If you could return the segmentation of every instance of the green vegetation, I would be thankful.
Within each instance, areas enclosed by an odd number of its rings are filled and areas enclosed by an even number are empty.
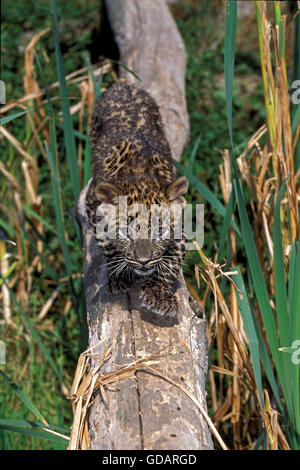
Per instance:
[[[300,253],[297,243],[299,239],[299,204],[297,198],[299,191],[299,178],[295,170],[296,140],[292,143],[299,120],[295,111],[291,116],[288,92],[287,68],[285,50],[285,28],[279,2],[274,1],[274,44],[270,40],[268,34],[270,19],[266,2],[256,2],[256,9],[262,78],[265,100],[267,127],[251,139],[238,159],[238,147],[241,143],[241,133],[234,128],[233,123],[239,120],[239,112],[235,108],[233,81],[235,70],[234,64],[237,21],[237,2],[230,0],[227,4],[224,52],[226,108],[232,157],[226,161],[231,167],[231,172],[226,175],[225,166],[221,178],[223,196],[228,203],[220,236],[219,249],[215,250],[220,260],[220,250],[232,216],[236,214],[240,225],[241,237],[236,227],[229,229],[225,272],[230,268],[232,280],[229,293],[224,283],[219,292],[215,275],[216,270],[222,271],[220,266],[214,265],[198,250],[203,262],[198,265],[208,286],[214,292],[234,340],[234,346],[240,353],[239,360],[230,349],[223,338],[214,343],[215,330],[211,331],[211,347],[215,346],[214,355],[220,371],[226,369],[223,355],[226,348],[236,374],[244,367],[246,377],[252,385],[252,392],[256,397],[259,414],[265,426],[257,443],[264,441],[264,446],[274,450],[278,447],[299,449],[300,444],[299,381],[299,364],[295,356],[296,346],[300,334],[299,309],[300,296],[297,287],[300,282]],[[251,412],[247,407],[242,384],[234,377],[235,397],[228,415],[234,417],[233,423],[252,421]],[[249,360],[243,348],[247,345],[237,336],[243,324],[248,339],[252,368],[248,369]],[[224,416],[223,401],[216,398],[213,407],[215,419],[221,421]],[[213,199],[194,177],[190,177],[191,184],[208,201]],[[242,436],[239,426],[233,426],[233,440],[235,449],[241,447]],[[231,311],[231,319],[224,310],[224,291],[229,296],[228,307]],[[181,165],[180,170],[188,176],[191,171],[189,166],[185,168]],[[250,222],[248,204],[255,224]],[[263,134],[268,135],[269,143],[262,139]],[[287,199],[283,204],[282,197],[286,190]],[[232,397],[229,385],[226,398]],[[276,404],[271,406],[269,392]],[[274,58],[270,53],[272,46],[276,53]],[[211,381],[218,390],[211,372]],[[241,185],[246,183],[247,188],[244,192]],[[240,271],[247,281],[246,288]],[[243,408],[245,417],[240,416]],[[262,385],[267,378],[268,385]],[[270,187],[270,177],[274,182]]]

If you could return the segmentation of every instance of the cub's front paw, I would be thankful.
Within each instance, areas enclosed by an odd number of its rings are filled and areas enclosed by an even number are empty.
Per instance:
[[[148,310],[161,316],[174,317],[176,316],[179,310],[179,306],[176,298],[172,293],[168,293],[161,289],[146,287],[141,290],[139,297],[141,300],[141,305]]]

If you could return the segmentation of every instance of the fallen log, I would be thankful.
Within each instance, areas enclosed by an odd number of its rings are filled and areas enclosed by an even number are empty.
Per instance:
[[[69,449],[122,449],[187,449],[213,449],[211,436],[206,416],[206,399],[205,386],[207,367],[207,353],[204,316],[196,302],[191,300],[182,275],[180,289],[176,292],[181,308],[177,318],[164,318],[140,308],[136,288],[127,293],[113,295],[106,292],[107,274],[104,260],[89,223],[85,208],[86,187],[81,193],[77,207],[77,217],[82,230],[84,245],[84,262],[83,275],[89,333],[89,352],[86,356],[90,372],[85,371],[86,363],[80,362],[72,392],[74,419]],[[164,0],[106,0],[110,23],[120,50],[120,61],[140,77],[140,82],[128,71],[121,69],[121,77],[146,89],[155,99],[160,108],[168,140],[175,159],[179,160],[188,137],[188,116],[186,110],[184,82],[185,70],[185,53],[183,43],[169,10]]]

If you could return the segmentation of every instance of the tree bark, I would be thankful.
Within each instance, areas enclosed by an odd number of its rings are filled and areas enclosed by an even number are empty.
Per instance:
[[[106,291],[107,275],[103,257],[94,237],[85,209],[86,187],[81,193],[77,207],[77,216],[82,229],[84,244],[84,269],[83,273],[89,332],[89,346],[92,350],[92,365],[98,364],[105,351],[109,349],[111,354],[99,370],[102,375],[116,370],[117,365],[125,365],[154,354],[152,367],[158,374],[140,366],[133,375],[118,382],[114,388],[106,387],[105,394],[97,392],[89,409],[88,432],[88,449],[160,449],[184,449],[188,450],[213,448],[211,436],[205,419],[190,397],[174,384],[179,384],[206,409],[205,385],[207,368],[207,354],[205,328],[205,319],[199,315],[199,311],[190,300],[182,275],[180,289],[175,295],[180,299],[181,311],[176,319],[166,319],[138,308],[138,292],[134,289],[128,294],[108,295]],[[188,118],[186,110],[184,82],[185,68],[185,52],[181,38],[164,0],[106,0],[111,25],[120,49],[120,61],[140,77],[139,85],[146,89],[158,102],[164,122],[166,132],[174,157],[179,160],[188,136]],[[123,69],[120,75],[131,83],[136,80],[133,75]]]
[[[175,160],[179,161],[189,137],[189,120],[186,107],[185,92],[185,80],[186,58],[184,43],[169,10],[165,0],[106,0],[106,5],[110,22],[121,56],[120,62],[136,74],[141,81],[137,80],[132,73],[121,67],[120,74],[129,83],[141,86],[149,92],[159,106],[167,137]]]

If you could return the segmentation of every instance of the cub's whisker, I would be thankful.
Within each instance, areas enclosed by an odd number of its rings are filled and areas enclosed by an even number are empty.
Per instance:
[[[127,263],[123,262],[113,269],[109,275],[110,278],[114,273],[116,276],[119,275],[120,271],[121,270],[127,265],[125,264]]]

